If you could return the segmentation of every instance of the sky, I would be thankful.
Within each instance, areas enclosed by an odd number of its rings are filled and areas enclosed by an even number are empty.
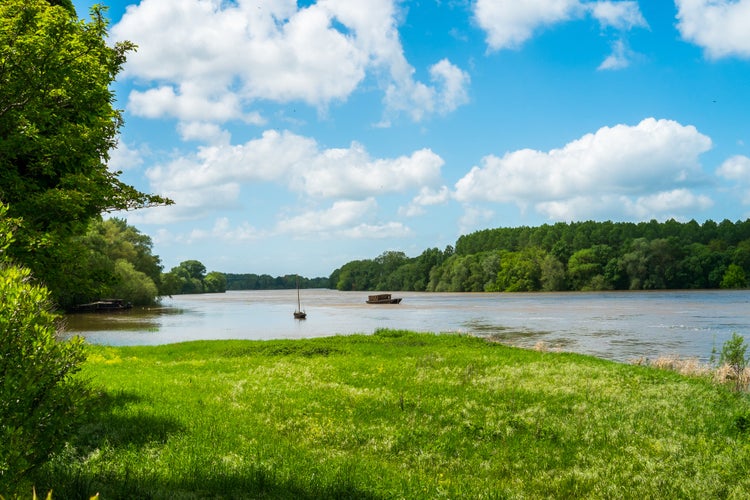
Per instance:
[[[430,248],[454,245],[460,235],[488,228],[527,226],[577,221],[744,220],[750,216],[750,6],[750,0],[599,1],[569,0],[233,0],[107,0],[111,44],[126,39],[136,44],[113,87],[125,121],[108,166],[141,191],[170,197],[175,205],[116,214],[151,238],[166,271],[186,260],[200,260],[209,271],[279,275],[326,276],[349,261],[375,258],[386,251],[400,251],[413,258]],[[74,0],[79,17],[87,18],[93,1]]]

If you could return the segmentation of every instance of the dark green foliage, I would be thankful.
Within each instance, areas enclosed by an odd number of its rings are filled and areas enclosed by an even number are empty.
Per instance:
[[[734,288],[747,288],[750,274],[750,219],[733,223],[727,220],[717,224],[710,220],[701,225],[694,221],[680,223],[675,221],[632,223],[599,222],[561,223],[533,228],[527,227],[489,229],[462,236],[457,241],[455,254],[451,248],[442,253],[432,248],[414,259],[397,252],[387,252],[374,259],[349,262],[331,274],[331,286],[341,290],[403,290],[453,292],[502,291],[621,290]]]
[[[81,269],[77,282],[79,286],[68,298],[66,302],[76,304],[85,303],[104,298],[119,298],[136,305],[151,305],[157,300],[162,268],[159,257],[151,254],[152,244],[151,239],[126,223],[123,219],[114,218],[106,220],[93,220],[90,224],[87,233],[73,242],[80,246],[79,261]]]
[[[133,44],[125,42],[109,46],[107,42],[107,23],[102,8],[94,7],[89,23],[80,21],[68,0],[49,2],[42,0],[4,0],[0,5],[0,162],[0,200],[10,205],[10,216],[23,218],[24,224],[17,234],[18,243],[10,250],[16,261],[26,266],[48,286],[54,301],[67,307],[78,289],[86,290],[90,285],[80,258],[82,247],[78,238],[86,231],[89,221],[107,211],[122,210],[168,203],[167,199],[142,193],[121,181],[118,172],[111,172],[107,166],[110,150],[116,145],[118,128],[122,125],[121,112],[113,107],[114,97],[111,86]]]
[[[225,273],[226,290],[263,290],[286,289],[296,289],[297,275],[289,275],[273,277],[266,274],[243,274]],[[307,278],[299,276],[299,286],[304,289],[311,288],[329,288],[329,279],[324,277],[312,278]]]
[[[0,260],[0,494],[28,493],[31,488],[20,490],[28,473],[45,463],[53,453],[59,450],[73,431],[78,420],[85,411],[89,398],[89,390],[81,380],[73,377],[85,359],[83,339],[79,338],[59,343],[56,338],[58,317],[52,312],[48,291],[33,280],[28,269],[12,265],[4,256]],[[3,218],[4,207],[0,213],[0,248],[6,249],[11,232],[8,220]]]
[[[188,260],[173,268],[168,272],[161,276],[161,286],[160,295],[167,295],[191,294],[206,293],[224,293],[227,289],[227,277],[222,273],[214,271],[207,274],[205,266],[200,262],[196,260]]]

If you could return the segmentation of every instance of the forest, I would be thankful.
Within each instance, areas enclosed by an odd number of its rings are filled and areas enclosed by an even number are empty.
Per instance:
[[[443,251],[432,247],[413,259],[400,252],[388,251],[373,259],[351,261],[333,272],[330,277],[331,286],[339,290],[389,290],[441,292],[511,292],[558,291],[747,288],[750,274],[750,219],[736,222],[725,220],[719,223],[709,220],[701,224],[693,220],[683,223],[674,220],[641,222],[580,222],[548,224],[537,227],[498,228],[483,230],[459,237],[454,248],[450,246]]]
[[[329,279],[324,277],[310,278],[294,275],[288,275],[273,277],[267,274],[241,274],[225,273],[226,290],[267,290],[290,289],[296,288],[298,283],[300,288],[329,288]]]

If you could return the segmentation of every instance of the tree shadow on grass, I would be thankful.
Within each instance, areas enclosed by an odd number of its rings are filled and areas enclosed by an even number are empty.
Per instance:
[[[89,499],[98,493],[102,499],[164,499],[183,498],[200,499],[204,498],[219,499],[311,499],[325,498],[375,500],[381,498],[363,490],[344,471],[335,484],[318,484],[308,478],[280,478],[272,469],[253,463],[246,463],[238,471],[220,463],[212,463],[216,457],[198,457],[194,473],[189,478],[165,479],[163,474],[135,472],[125,462],[118,471],[86,462],[87,457],[94,455],[104,446],[124,454],[131,450],[164,443],[173,435],[185,430],[177,420],[153,415],[144,410],[129,414],[124,409],[131,405],[143,406],[143,398],[131,392],[102,392],[97,402],[83,423],[67,450],[38,472],[35,483],[38,492],[52,491],[54,499]]]
[[[142,404],[143,400],[140,396],[124,391],[120,391],[113,393],[105,392],[101,393],[93,409],[79,431],[75,440],[70,444],[86,452],[106,444],[114,448],[123,448],[133,446],[140,447],[150,443],[164,443],[170,435],[184,430],[177,420],[154,415],[145,410],[141,410],[133,414],[123,413],[121,410],[132,404]]]

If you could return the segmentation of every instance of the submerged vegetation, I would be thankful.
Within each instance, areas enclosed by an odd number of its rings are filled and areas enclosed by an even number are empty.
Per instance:
[[[55,498],[85,498],[99,492],[102,498],[617,498],[740,498],[750,489],[750,402],[745,394],[715,383],[708,377],[683,375],[646,366],[616,363],[574,354],[523,350],[467,336],[386,330],[374,334],[287,341],[212,341],[150,347],[90,346],[83,374],[102,390],[101,405],[63,452],[34,478],[37,491],[55,490]]]

